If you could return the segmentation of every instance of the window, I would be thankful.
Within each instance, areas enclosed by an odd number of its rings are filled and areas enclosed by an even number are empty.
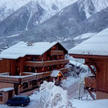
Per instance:
[[[0,101],[4,100],[3,99],[3,96],[1,92],[0,94]]]
[[[37,81],[35,80],[32,81],[32,86],[37,85]]]
[[[50,65],[49,70],[52,71],[52,67]]]
[[[28,87],[28,83],[23,83],[23,89],[29,88]]]

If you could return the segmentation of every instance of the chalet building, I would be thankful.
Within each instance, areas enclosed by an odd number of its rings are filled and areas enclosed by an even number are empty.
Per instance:
[[[14,87],[16,95],[17,94],[25,91],[39,86],[43,81],[43,80],[52,81],[50,80],[54,77],[51,77],[51,73],[53,75],[57,73],[57,74],[56,79],[60,79],[58,78],[57,77],[61,77],[60,74],[64,75],[68,70],[65,67],[65,66],[69,61],[65,59],[65,55],[67,54],[67,51],[60,43],[56,42],[48,43],[50,42],[44,42],[30,43],[20,42],[3,51],[0,55],[1,60],[0,61],[0,87]],[[60,71],[59,72],[59,73],[56,72]]]
[[[88,77],[85,78],[85,88],[89,91],[90,95],[94,98],[92,94],[92,91],[96,91],[96,98],[99,99],[104,99],[108,98],[108,29],[105,30],[101,32],[84,42],[73,48],[69,51],[69,54],[74,57],[77,58],[85,59],[85,64],[88,65],[88,66],[93,74],[92,76]]]

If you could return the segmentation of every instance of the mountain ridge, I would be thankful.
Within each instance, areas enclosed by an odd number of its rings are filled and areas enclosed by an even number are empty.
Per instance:
[[[8,40],[7,44],[14,44],[19,41],[59,41],[63,43],[69,50],[70,46],[72,47],[83,40],[80,40],[74,41],[74,37],[75,37],[82,34],[89,33],[94,33],[99,32],[104,29],[108,27],[107,25],[108,23],[107,16],[108,18],[108,8],[105,8],[98,12],[92,12],[92,13],[88,18],[84,9],[86,9],[82,6],[83,8],[80,7],[79,1],[77,1],[60,10],[55,14],[50,17],[46,17],[48,18],[42,22],[42,18],[46,13],[46,12],[45,8],[43,8],[37,3],[32,5],[29,3],[19,9],[0,24],[0,30],[1,28],[0,37],[1,39],[5,40],[4,42]],[[57,9],[58,8],[54,6],[53,9]],[[28,10],[33,10],[31,9],[35,10],[34,12]],[[90,0],[88,1],[93,1],[91,0]]]

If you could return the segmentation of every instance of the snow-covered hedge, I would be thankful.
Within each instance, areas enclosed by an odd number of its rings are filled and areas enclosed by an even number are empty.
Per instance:
[[[73,108],[71,102],[69,102],[67,94],[67,91],[63,90],[61,87],[57,86],[55,86],[53,82],[44,82],[41,86],[39,90],[39,91],[34,93],[31,98],[33,97],[38,98],[38,100],[40,104],[40,106],[39,104],[40,108]]]

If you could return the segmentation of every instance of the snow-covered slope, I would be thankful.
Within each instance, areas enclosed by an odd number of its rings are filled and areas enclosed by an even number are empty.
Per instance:
[[[54,15],[62,9],[67,6],[77,1],[78,0],[33,0],[38,2],[37,3],[46,11],[45,17],[44,15],[42,22]]]
[[[0,21],[1,21],[10,15],[22,6],[28,3],[30,0],[0,0]]]
[[[28,6],[30,12],[30,16],[28,22],[28,24],[34,15],[35,17],[37,12],[38,13],[40,14],[42,12],[39,12],[40,10],[36,8],[40,8],[39,7],[45,12],[43,12],[38,20],[35,18],[34,26],[35,25],[42,23],[53,16],[54,15],[67,6],[76,2],[78,0],[29,0],[32,1],[27,4],[29,4],[29,8]],[[27,28],[26,26],[26,30],[29,30]]]
[[[87,17],[89,17],[94,13],[96,13],[102,10],[103,9],[107,8],[108,6],[108,0],[79,0],[80,9],[83,9],[85,12]]]
[[[46,12],[44,16],[43,21],[56,13],[65,7],[77,1],[79,2],[79,5],[80,9],[85,11],[87,18],[91,16],[94,13],[101,11],[103,9],[107,8],[108,6],[108,0],[0,0],[0,21],[1,21],[8,16],[14,12],[21,7],[28,3],[32,1],[34,3],[32,4],[37,3],[45,10],[46,10]]]
[[[57,13],[61,11],[62,9],[71,4],[72,4],[78,0],[29,0],[31,1],[27,0],[30,2],[22,3],[24,2],[20,3],[19,1],[20,6],[17,6],[17,1],[16,4],[16,8],[12,5],[15,5],[15,3],[13,4],[10,2],[9,4],[11,5],[7,6],[10,10],[10,8],[14,10],[18,9],[16,10],[18,11],[13,12],[13,14],[6,19],[1,22],[0,25],[1,30],[0,32],[5,32],[8,35],[13,34],[11,33],[8,34],[8,32],[13,32],[14,30],[16,35],[18,31],[19,32],[24,31],[29,31],[27,30],[34,27],[32,26],[36,26],[47,20]],[[2,34],[0,33],[1,35],[5,35],[3,34]],[[8,13],[7,17],[9,15]],[[25,4],[27,5],[24,5]]]
[[[67,6],[71,4],[72,4],[78,0],[13,0],[15,1],[9,0],[4,0],[0,1],[0,21],[4,21],[4,19],[8,17],[10,15],[12,15],[8,18],[13,19],[12,23],[16,21],[19,23],[22,24],[20,28],[21,28],[21,32],[24,25],[26,31],[27,31],[29,26],[37,25],[45,21],[50,18],[58,12]],[[4,27],[6,28],[9,26]],[[18,18],[19,16],[19,19],[17,19]],[[18,31],[20,31],[19,29]],[[19,22],[18,21],[19,20]]]
[[[63,8],[76,1],[78,0],[0,0],[0,21],[1,21],[6,18],[6,17],[10,15],[23,6],[30,2],[34,3],[32,5],[34,8],[34,4],[38,4],[45,10],[46,10],[45,16],[44,16],[45,18],[43,20],[47,19],[47,17],[54,15],[54,14]],[[33,7],[32,9],[34,9]]]
[[[32,0],[0,0],[0,8],[2,6],[6,6],[7,9],[14,9],[15,10],[19,8],[24,5],[30,1]]]

